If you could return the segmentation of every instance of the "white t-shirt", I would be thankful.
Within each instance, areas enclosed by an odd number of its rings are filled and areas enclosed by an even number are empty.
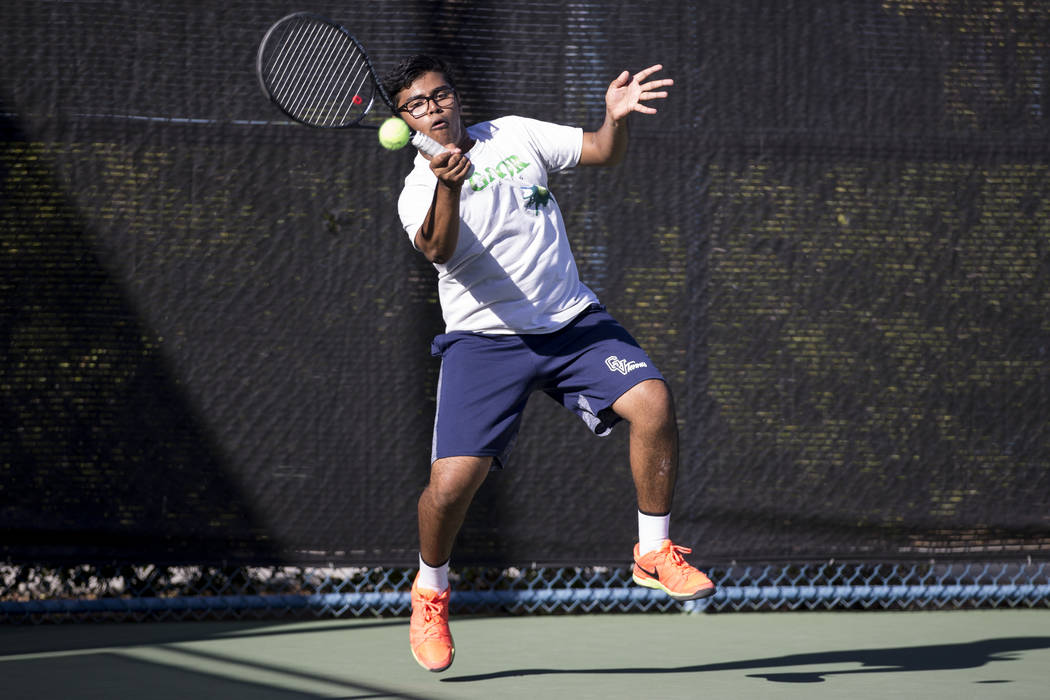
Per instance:
[[[468,154],[475,171],[462,188],[460,198],[460,228],[457,248],[447,263],[437,265],[439,296],[447,331],[467,331],[492,334],[527,334],[552,332],[566,325],[589,305],[598,301],[596,295],[580,281],[559,207],[547,188],[548,174],[578,165],[582,147],[582,129],[511,116],[473,125],[466,130],[475,143]],[[424,156],[418,154],[398,201],[399,216],[412,243],[432,203],[437,180]]]

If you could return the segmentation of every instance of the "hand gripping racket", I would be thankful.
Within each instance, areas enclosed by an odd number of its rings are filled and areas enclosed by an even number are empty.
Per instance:
[[[362,45],[342,26],[315,14],[300,12],[283,17],[268,29],[258,49],[256,68],[262,89],[272,102],[286,115],[297,122],[316,128],[336,129],[354,127],[378,128],[361,122],[372,108],[376,93],[395,116],[397,110],[383,87]],[[418,149],[432,156],[445,152],[443,146],[424,134],[412,130],[410,142]]]

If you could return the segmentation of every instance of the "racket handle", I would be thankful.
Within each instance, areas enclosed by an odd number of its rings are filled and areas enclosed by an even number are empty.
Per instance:
[[[446,148],[428,136],[419,132],[413,132],[411,139],[412,145],[421,151],[433,157],[445,152]],[[467,177],[471,177],[474,173],[474,167],[471,163],[467,172]]]
[[[414,131],[410,141],[414,147],[430,156],[435,156],[443,153],[446,148],[428,136],[420,132]]]

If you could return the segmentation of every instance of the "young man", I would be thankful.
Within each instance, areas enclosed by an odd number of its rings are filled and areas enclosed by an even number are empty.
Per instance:
[[[441,357],[430,480],[419,500],[420,569],[413,586],[410,642],[413,656],[426,670],[443,671],[453,662],[454,648],[448,625],[448,567],[453,545],[472,498],[491,468],[501,468],[511,447],[529,394],[540,389],[579,415],[597,435],[606,435],[620,419],[630,423],[630,466],[637,493],[639,541],[634,550],[633,580],[684,601],[714,594],[713,582],[681,557],[691,550],[674,545],[667,536],[678,460],[678,439],[673,402],[666,383],[647,355],[579,279],[558,204],[548,188],[548,174],[578,165],[614,165],[622,159],[627,145],[626,119],[632,112],[655,114],[647,102],[666,97],[672,79],[646,80],[663,67],[656,65],[631,75],[625,70],[607,88],[605,122],[594,132],[517,117],[506,117],[466,127],[461,119],[461,101],[450,68],[437,58],[413,55],[383,81],[406,123],[447,147],[445,153],[432,157],[419,153],[399,199],[399,216],[412,243],[435,266],[446,332],[433,340],[432,353]]]

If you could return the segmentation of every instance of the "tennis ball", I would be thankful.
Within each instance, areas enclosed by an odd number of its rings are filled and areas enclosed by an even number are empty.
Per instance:
[[[390,117],[384,121],[380,127],[378,134],[379,141],[384,148],[391,150],[397,150],[405,146],[409,142],[411,135],[411,131],[407,124],[399,117]]]

